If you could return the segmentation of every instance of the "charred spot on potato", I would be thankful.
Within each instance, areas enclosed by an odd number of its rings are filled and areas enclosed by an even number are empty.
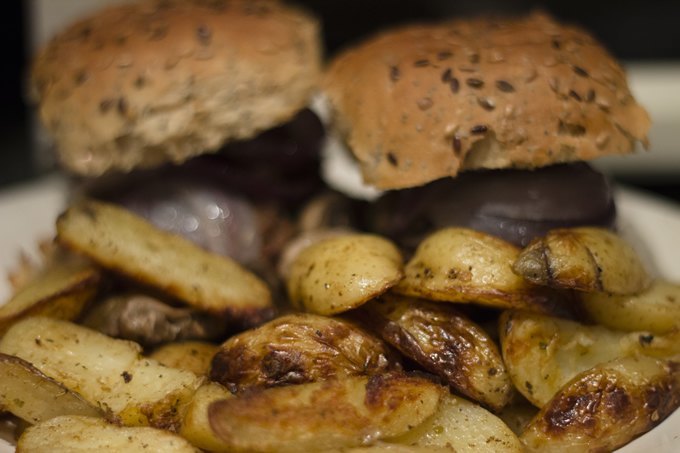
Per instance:
[[[305,374],[304,363],[303,365],[300,351],[276,350],[272,350],[263,357],[260,367],[269,385],[274,386],[295,384],[299,384],[310,381]]]
[[[125,383],[130,383],[133,377],[128,371],[124,371],[120,374],[123,379]]]

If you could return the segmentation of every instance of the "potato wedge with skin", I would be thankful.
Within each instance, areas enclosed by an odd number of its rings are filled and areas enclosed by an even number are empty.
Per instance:
[[[8,302],[0,306],[0,336],[2,336],[11,325],[18,320],[30,316],[44,316],[70,320],[75,318],[81,313],[85,306],[95,295],[98,289],[101,278],[101,272],[90,262],[81,258],[61,253],[47,264],[45,268],[32,278],[13,295]]]
[[[134,343],[111,338],[92,330],[68,322],[46,318],[28,318],[12,326],[0,341],[0,352],[17,356],[29,362],[43,373],[61,383],[70,390],[78,393],[87,401],[106,412],[107,417],[125,425],[148,425],[175,430],[179,423],[179,409],[189,401],[202,380],[192,373],[163,366],[154,361],[142,358],[140,352],[141,348]]]
[[[448,304],[429,302],[413,298],[388,294],[365,305],[362,309],[365,316],[383,338],[407,357],[418,363],[428,371],[441,377],[456,391],[498,412],[509,401],[513,387],[497,346],[484,330]]]
[[[402,374],[383,374],[370,377],[355,377],[277,388],[266,389],[212,404],[209,409],[210,423],[217,436],[230,446],[233,451],[281,452],[320,451],[353,447],[383,438],[401,435],[421,423],[436,411],[440,398],[447,390],[424,378],[406,376]]]
[[[235,392],[254,387],[271,387],[305,383],[346,376],[375,374],[399,368],[398,360],[380,339],[368,333],[356,325],[344,320],[304,313],[283,316],[252,330],[234,336],[221,345],[212,362],[210,378]]]
[[[191,401],[184,410],[179,434],[193,445],[207,451],[214,452],[226,452],[230,451],[228,445],[215,435],[210,425],[208,413],[208,409],[211,404],[217,401],[233,398],[233,394],[224,387],[217,383],[213,382],[208,382],[198,388]]]
[[[644,290],[650,285],[651,280],[635,250],[619,236],[606,229],[591,227],[567,229],[556,229],[549,232],[545,237],[534,240],[522,251],[513,266],[515,272],[532,283],[562,289],[571,289],[588,292],[605,292],[615,294],[634,294]]]
[[[564,311],[555,304],[559,298],[557,294],[532,285],[513,272],[512,265],[519,255],[519,248],[501,239],[466,228],[447,228],[438,231],[427,237],[418,247],[414,255],[405,267],[405,278],[392,290],[398,293],[432,300],[462,303],[473,303],[502,308],[514,308],[549,313]]]
[[[29,363],[17,357],[4,354],[0,354],[0,407],[31,424],[38,423],[57,416],[66,415],[81,415],[95,417],[103,417],[103,413],[77,393],[71,391],[55,380],[47,376]]]
[[[340,450],[344,453],[383,453],[381,452],[390,453],[457,453],[453,448],[445,447],[419,446],[414,446],[404,445],[382,442],[367,446]]]
[[[628,333],[608,329],[602,326],[586,325],[571,321],[534,314],[518,312],[504,312],[500,319],[501,349],[505,363],[515,387],[531,402],[538,407],[542,407],[569,381],[578,374],[599,364],[622,357],[634,355],[644,355],[658,357],[671,357],[680,353],[680,335],[675,333],[664,336],[655,336],[645,332]]]
[[[403,262],[401,254],[393,243],[378,236],[366,234],[349,234],[323,240],[304,249],[293,261],[286,284],[290,301],[297,309],[323,315],[337,314],[358,307],[369,300],[382,294],[399,282],[403,276]]]
[[[572,452],[577,453],[611,451],[625,444],[654,427],[680,406],[680,368],[675,364],[646,357],[628,357],[600,365],[577,376],[555,395],[530,423],[522,434],[521,439],[528,451],[543,452]]]
[[[604,293],[582,293],[582,306],[585,313],[592,321],[610,328],[628,331],[648,331],[655,334],[664,334],[680,327],[680,284],[659,279],[654,281],[649,288],[640,293],[631,295],[615,295]]]
[[[190,341],[189,342],[171,343],[162,346],[154,351],[149,357],[163,365],[169,367],[189,371],[198,376],[207,376],[210,370],[211,362],[215,354],[220,348],[216,345],[204,342]]]
[[[502,420],[477,404],[447,393],[440,401],[437,411],[423,423],[417,426],[406,434],[400,437],[388,439],[389,442],[394,442],[411,446],[444,447],[449,447],[457,453],[472,453],[481,452],[498,453],[503,452],[521,453],[523,449],[519,439]]]
[[[148,427],[121,427],[108,423],[104,419],[80,416],[60,416],[29,428],[20,437],[16,448],[17,453],[66,453],[102,451],[115,453],[154,452],[198,453],[198,450],[178,435],[165,431]]]
[[[257,324],[271,316],[273,309],[270,290],[263,281],[231,259],[205,251],[186,239],[163,231],[123,208],[102,202],[86,201],[69,208],[57,221],[58,242],[86,255],[104,267],[170,294],[200,310],[227,317],[248,326]]]

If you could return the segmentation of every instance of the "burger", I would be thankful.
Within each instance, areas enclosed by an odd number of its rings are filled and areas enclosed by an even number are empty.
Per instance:
[[[293,217],[302,204],[323,185],[319,173],[319,150],[324,132],[319,118],[307,108],[321,76],[322,58],[319,21],[309,13],[286,4],[267,0],[146,0],[107,8],[64,29],[36,57],[31,74],[40,118],[52,140],[59,164],[72,177],[72,199],[88,197],[121,204],[164,230],[183,235],[209,251],[229,256],[275,286],[275,264],[281,246],[295,231]],[[179,313],[162,298],[133,295],[99,305],[88,325],[150,345],[179,338],[173,333],[188,325],[193,339],[223,335],[224,321],[202,318],[197,329],[194,314]],[[216,330],[204,323],[219,323]]]
[[[648,114],[632,97],[623,68],[592,36],[577,27],[560,24],[545,14],[535,13],[522,18],[455,20],[438,24],[414,25],[388,30],[340,53],[330,64],[323,86],[332,131],[325,147],[323,173],[327,183],[351,196],[370,200],[360,217],[365,227],[394,239],[406,250],[412,250],[429,231],[446,226],[461,225],[501,237],[522,247],[552,228],[586,225],[616,228],[616,210],[610,181],[585,161],[607,155],[632,153],[639,142],[646,146],[650,120]]]
[[[307,12],[276,2],[262,0],[187,1],[147,0],[126,5],[112,7],[71,25],[48,44],[36,58],[32,73],[40,118],[53,140],[58,161],[74,178],[74,196],[86,195],[121,203],[160,227],[187,236],[209,250],[234,257],[244,265],[265,271],[272,258],[270,251],[283,228],[272,228],[273,223],[284,224],[289,214],[320,187],[318,151],[324,127],[307,107],[320,77],[322,54],[317,20]]]

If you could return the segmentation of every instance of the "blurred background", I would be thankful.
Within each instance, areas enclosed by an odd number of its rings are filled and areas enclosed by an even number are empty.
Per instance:
[[[655,0],[615,1],[571,0],[540,1],[518,0],[422,0],[400,1],[358,0],[298,0],[299,3],[316,12],[323,20],[328,54],[332,55],[335,51],[383,27],[416,20],[434,20],[456,16],[469,16],[483,13],[516,14],[539,8],[552,14],[560,20],[579,24],[588,29],[617,57],[623,61],[628,70],[633,90],[638,100],[648,108],[654,121],[651,137],[651,151],[631,157],[601,160],[596,163],[613,175],[618,181],[680,201],[680,39],[680,2]],[[44,175],[55,170],[49,153],[37,137],[34,116],[26,97],[25,77],[31,56],[41,44],[65,23],[106,3],[122,2],[126,0],[5,0],[3,4],[2,24],[3,66],[0,75],[0,190]]]

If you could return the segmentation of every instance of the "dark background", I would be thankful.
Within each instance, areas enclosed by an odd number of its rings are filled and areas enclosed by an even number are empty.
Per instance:
[[[446,0],[381,1],[375,0],[300,0],[299,2],[320,15],[325,25],[325,37],[329,54],[344,46],[385,26],[417,20],[430,20],[450,16],[466,16],[489,12],[504,14],[520,13],[539,8],[552,14],[561,20],[579,24],[589,29],[620,59],[642,61],[680,61],[680,1],[596,1],[570,0],[543,2],[536,1]],[[28,63],[27,18],[28,3],[20,0],[4,1],[0,30],[2,65],[0,73],[0,188],[36,177],[50,169],[38,169],[32,159],[30,132],[30,110],[25,103],[23,80]],[[680,201],[680,175],[666,175],[663,179],[646,175],[627,175],[623,182],[645,188]]]

